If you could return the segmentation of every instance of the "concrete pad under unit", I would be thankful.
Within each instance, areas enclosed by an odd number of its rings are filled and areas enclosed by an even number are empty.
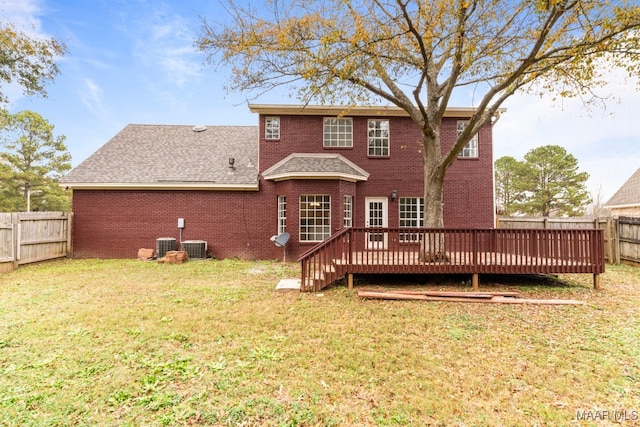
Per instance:
[[[276,291],[300,291],[301,285],[301,280],[299,279],[281,279],[276,287]]]

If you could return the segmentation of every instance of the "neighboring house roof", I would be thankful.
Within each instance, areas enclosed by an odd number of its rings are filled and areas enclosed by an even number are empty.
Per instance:
[[[608,208],[618,208],[640,206],[640,167],[620,188],[604,206]]]
[[[369,178],[369,173],[341,155],[334,154],[293,153],[261,173],[266,180],[271,180],[278,181],[290,179],[339,179],[352,182],[361,181],[365,181]]]
[[[258,190],[258,150],[259,136],[257,126],[220,126],[150,125],[130,124],[59,181],[61,185],[81,189],[161,189]],[[233,169],[229,166],[233,158]]]

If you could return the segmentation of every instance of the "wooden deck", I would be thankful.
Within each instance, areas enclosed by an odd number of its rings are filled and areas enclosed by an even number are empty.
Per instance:
[[[602,230],[592,229],[566,230],[512,229],[392,229],[349,228],[343,230],[301,256],[299,260],[302,266],[302,291],[318,291],[346,275],[349,279],[353,273],[436,274],[471,274],[475,288],[478,282],[478,274],[539,274],[586,273],[594,275],[594,287],[598,288],[598,275],[604,272],[604,236]],[[424,256],[426,248],[440,248],[438,257]]]

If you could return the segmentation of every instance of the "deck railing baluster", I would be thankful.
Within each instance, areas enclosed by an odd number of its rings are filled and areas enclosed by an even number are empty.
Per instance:
[[[346,274],[361,273],[414,273],[421,274],[444,273],[464,273],[475,274],[496,272],[510,274],[555,273],[591,273],[595,275],[604,272],[604,230],[530,229],[423,229],[370,228],[349,228],[343,230],[300,256],[302,289],[306,291],[320,290]],[[422,255],[427,258],[421,260],[421,252],[431,252]],[[443,251],[439,255],[436,250]]]

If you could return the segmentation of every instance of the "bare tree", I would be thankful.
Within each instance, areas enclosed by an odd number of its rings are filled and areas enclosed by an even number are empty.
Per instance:
[[[606,69],[600,66],[605,59],[610,67],[624,67],[633,77],[638,75],[640,8],[625,1],[563,0],[439,0],[425,1],[403,0],[327,0],[320,2],[301,0],[278,0],[259,6],[243,7],[231,0],[224,21],[210,22],[204,19],[198,46],[211,64],[230,65],[232,69],[229,88],[259,95],[276,87],[286,87],[304,103],[359,104],[383,100],[404,109],[422,133],[424,176],[424,227],[443,227],[442,199],[444,178],[448,167],[482,126],[497,120],[502,103],[517,91],[540,89],[566,96],[587,94],[604,80]],[[443,117],[456,89],[474,90],[478,97],[475,112],[453,146],[445,151],[441,145],[440,130]]]

